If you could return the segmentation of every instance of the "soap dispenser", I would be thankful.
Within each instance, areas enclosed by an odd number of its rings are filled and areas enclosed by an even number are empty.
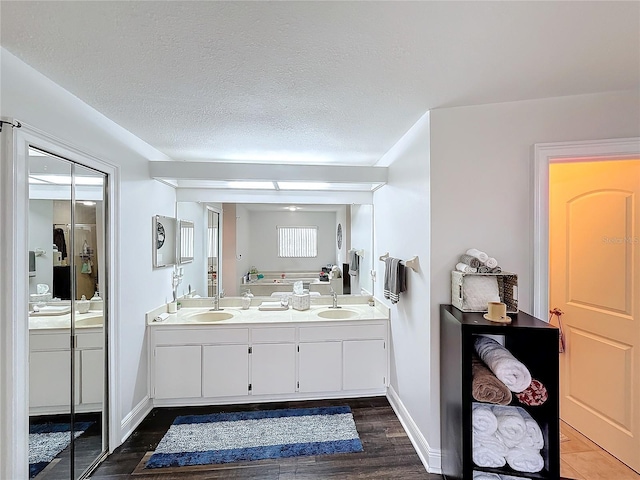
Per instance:
[[[86,299],[85,295],[82,295],[81,300],[76,300],[76,305],[78,313],[82,314],[86,313],[90,310],[90,306],[91,302],[90,301]]]
[[[241,300],[242,304],[241,308],[245,310],[250,308],[251,302],[253,295],[250,290],[247,290],[243,295]]]
[[[100,297],[98,292],[96,291],[94,295],[90,300],[90,310],[103,310],[103,302],[101,297]]]

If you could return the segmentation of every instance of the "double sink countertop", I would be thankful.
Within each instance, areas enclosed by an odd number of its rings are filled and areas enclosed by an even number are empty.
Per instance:
[[[148,325],[152,326],[171,325],[223,325],[285,323],[327,322],[346,321],[379,320],[389,319],[389,311],[385,306],[376,302],[376,306],[370,306],[366,303],[348,303],[339,304],[340,308],[330,308],[331,304],[312,305],[308,310],[296,310],[290,307],[285,310],[275,310],[271,311],[259,310],[259,302],[254,302],[248,310],[235,305],[229,306],[221,305],[222,310],[212,310],[212,305],[183,307],[175,313],[171,314],[163,321],[153,321],[157,316],[165,310],[161,308],[148,313],[147,318]]]

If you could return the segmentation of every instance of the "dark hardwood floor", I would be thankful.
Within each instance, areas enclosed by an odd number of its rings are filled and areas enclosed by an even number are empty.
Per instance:
[[[323,479],[385,479],[396,478],[405,480],[422,479],[443,479],[440,475],[427,473],[404,430],[385,397],[366,398],[219,406],[172,408],[155,408],[126,441],[98,467],[91,477],[95,480],[117,480],[133,478],[143,480],[196,479],[258,479],[262,480]],[[153,469],[145,469],[144,465],[177,415],[288,408],[350,405],[364,451],[355,453],[299,457],[242,462],[218,465]]]

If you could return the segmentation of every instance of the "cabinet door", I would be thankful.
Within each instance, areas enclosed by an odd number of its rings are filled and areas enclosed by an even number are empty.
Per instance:
[[[329,341],[325,342],[299,343],[299,392],[325,392],[340,391],[342,388],[342,342],[338,341]]]
[[[61,406],[69,412],[70,406],[70,377],[71,367],[70,350],[62,351],[40,352],[32,352],[30,355],[29,378],[30,392],[29,390],[30,407],[44,407]]]
[[[154,394],[157,399],[172,398],[192,398],[201,396],[201,345],[193,346],[161,346],[155,348],[155,373]]]
[[[204,397],[239,396],[248,394],[249,374],[249,362],[248,345],[212,345],[203,347],[203,361],[202,392]]]
[[[256,344],[252,346],[251,363],[251,375],[252,393],[255,395],[268,394],[277,394],[294,393],[296,388],[295,373],[295,344]]]
[[[80,382],[81,388],[81,397],[80,402],[83,404],[102,404],[103,399],[104,377],[104,351],[101,349],[85,350],[81,351],[81,378]]]
[[[384,340],[355,340],[355,341],[343,341],[344,369],[343,368],[344,375],[343,386],[344,390],[380,389],[384,387],[386,378],[386,370],[387,364],[385,346]]]

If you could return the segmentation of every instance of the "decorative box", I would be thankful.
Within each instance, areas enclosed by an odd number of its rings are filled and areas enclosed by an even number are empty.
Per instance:
[[[452,305],[463,311],[474,312],[487,312],[487,301],[494,301],[493,292],[497,293],[500,301],[506,304],[507,308],[507,313],[518,313],[518,295],[517,291],[518,285],[517,274],[508,272],[494,273],[466,273],[458,271],[451,271],[451,301]],[[493,278],[498,287],[494,287]],[[492,295],[490,295],[488,291],[490,287]],[[478,280],[478,279],[486,278],[486,280]],[[482,295],[486,295],[485,299]]]
[[[310,293],[304,293],[302,294],[293,294],[291,297],[291,305],[293,309],[298,310],[306,310],[310,308]]]

